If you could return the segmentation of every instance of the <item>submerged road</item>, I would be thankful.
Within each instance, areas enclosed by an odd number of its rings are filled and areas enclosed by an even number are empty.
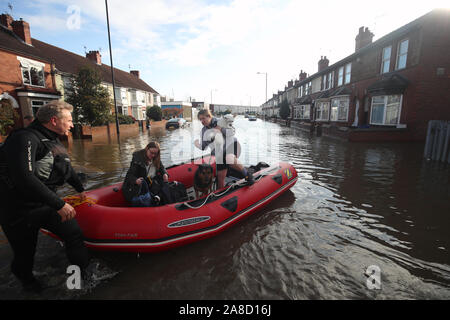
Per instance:
[[[40,296],[25,294],[9,272],[10,248],[0,231],[0,299],[232,299],[450,299],[450,200],[450,167],[422,160],[423,144],[383,144],[347,143],[324,137],[311,137],[308,133],[261,120],[250,122],[242,116],[235,119],[236,134],[242,145],[241,161],[248,165],[259,162],[288,161],[294,165],[300,178],[291,190],[257,213],[216,237],[165,252],[154,254],[141,254],[106,252],[92,252],[93,256],[119,272],[116,277],[102,283],[88,294],[68,290],[65,285],[67,261],[63,249],[55,240],[40,235],[35,269],[39,277],[53,285]],[[131,137],[90,141],[75,140],[69,149],[74,166],[88,175],[87,188],[96,188],[122,181],[130,162],[133,151],[143,148],[152,139],[158,140],[162,147],[162,159],[166,167],[202,154],[192,146],[200,131],[200,123],[196,120],[191,127],[169,131],[159,128]],[[68,187],[58,191],[63,195],[74,192]],[[379,282],[373,281],[373,270],[380,278]]]

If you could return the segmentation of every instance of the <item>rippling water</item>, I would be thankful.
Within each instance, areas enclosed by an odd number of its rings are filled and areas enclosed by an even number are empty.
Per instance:
[[[293,188],[264,209],[216,237],[169,251],[155,254],[107,253],[92,252],[94,256],[120,272],[118,276],[100,285],[88,294],[82,295],[65,289],[65,269],[67,262],[63,250],[55,241],[40,235],[35,269],[55,285],[41,297],[45,298],[122,299],[450,299],[450,198],[449,167],[422,161],[423,144],[370,144],[342,142],[325,137],[317,138],[299,130],[261,121],[250,122],[239,116],[235,123],[243,152],[240,159],[247,164],[255,164],[259,161],[271,162],[280,160],[292,162],[299,174],[299,180]],[[151,133],[144,133],[134,137],[121,137],[119,144],[116,138],[99,141],[75,141],[70,150],[74,165],[89,175],[88,188],[95,188],[123,180],[133,151],[143,148],[152,139],[160,140],[162,147],[162,159],[166,166],[184,161],[202,154],[191,145],[201,132],[197,120],[193,127],[167,132],[163,129],[152,128]],[[7,269],[8,247],[0,242],[0,284],[0,298],[37,298],[22,293]],[[368,266],[378,266],[381,273],[381,290],[368,290],[366,271]],[[70,188],[64,188],[61,193],[71,192]]]

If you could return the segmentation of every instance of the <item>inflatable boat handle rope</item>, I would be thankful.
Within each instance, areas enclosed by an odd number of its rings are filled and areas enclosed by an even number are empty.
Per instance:
[[[86,197],[86,199],[82,201],[81,200],[80,196],[76,195],[72,196],[68,196],[63,199],[64,201],[74,207],[78,206],[84,203],[92,204],[96,204],[96,200],[92,198]]]
[[[224,191],[218,194],[214,193],[214,192],[209,194],[205,199],[201,205],[196,207],[195,206],[191,206],[188,202],[184,202],[183,204],[192,209],[198,209],[200,208],[207,203],[208,199],[213,196],[218,197],[219,197],[226,193],[231,189],[236,186],[240,185],[246,182],[245,179],[242,179],[232,184]],[[260,180],[263,176],[265,176],[266,175],[262,174],[256,178],[255,181],[255,182]]]

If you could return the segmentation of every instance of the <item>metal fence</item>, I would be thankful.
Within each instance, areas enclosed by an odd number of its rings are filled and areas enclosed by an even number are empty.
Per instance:
[[[424,152],[424,157],[429,160],[440,161],[450,163],[450,121],[435,120],[431,120],[428,124],[428,128]]]

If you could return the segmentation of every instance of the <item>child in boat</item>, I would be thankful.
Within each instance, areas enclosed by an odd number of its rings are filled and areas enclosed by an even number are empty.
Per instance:
[[[160,202],[160,196],[158,195],[165,186],[164,182],[168,182],[168,174],[160,159],[160,146],[158,142],[152,141],[142,150],[133,153],[131,164],[124,181],[122,189],[124,197],[127,201],[131,202],[132,206],[139,207],[157,206]]]

